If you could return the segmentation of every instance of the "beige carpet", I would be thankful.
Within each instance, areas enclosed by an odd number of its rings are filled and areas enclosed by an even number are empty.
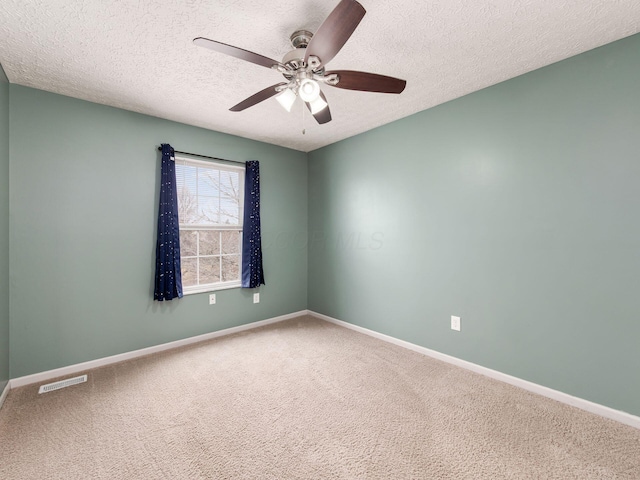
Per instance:
[[[331,324],[308,317],[303,317],[176,350],[90,371],[88,383],[38,396],[36,385],[12,390],[0,414],[0,479],[536,479],[640,479],[640,431]]]

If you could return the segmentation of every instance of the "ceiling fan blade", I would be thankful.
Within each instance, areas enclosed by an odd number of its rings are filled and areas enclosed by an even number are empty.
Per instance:
[[[376,74],[358,71],[342,70],[325,72],[325,77],[333,74],[337,74],[339,80],[337,84],[332,86],[343,89],[384,93],[393,93],[398,94],[402,92],[406,85],[406,81],[397,78]]]
[[[355,0],[342,0],[330,14],[321,25],[310,41],[306,49],[305,60],[307,64],[310,56],[318,57],[323,65],[326,65],[330,60],[334,58],[350,37],[364,16],[366,12],[362,5]]]
[[[282,64],[277,61],[261,55],[236,47],[202,37],[198,37],[193,40],[194,45],[206,48],[256,64],[269,68],[280,65]]]
[[[264,89],[251,96],[234,106],[230,108],[230,111],[237,112],[244,110],[261,102],[279,93],[276,89],[277,87],[287,85],[285,81],[271,86]]]
[[[330,110],[325,95],[320,91],[320,95],[327,105],[325,108],[313,115],[315,119],[319,124],[323,124],[327,123],[332,120]],[[305,102],[308,109],[312,112],[311,106],[309,102]]]

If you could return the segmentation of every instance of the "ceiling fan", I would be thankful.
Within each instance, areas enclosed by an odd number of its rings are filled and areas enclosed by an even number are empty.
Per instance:
[[[286,110],[290,111],[297,97],[300,96],[318,123],[324,124],[332,120],[327,101],[320,87],[321,83],[330,86],[350,90],[400,94],[404,89],[407,81],[396,78],[372,73],[347,70],[325,71],[325,65],[334,58],[350,37],[366,13],[365,9],[355,0],[341,0],[319,28],[315,35],[305,30],[298,30],[291,35],[290,39],[294,49],[285,55],[282,62],[236,47],[202,37],[194,38],[194,44],[278,71],[285,77],[286,81],[270,86],[251,96],[229,109],[235,112],[244,110],[274,96]]]

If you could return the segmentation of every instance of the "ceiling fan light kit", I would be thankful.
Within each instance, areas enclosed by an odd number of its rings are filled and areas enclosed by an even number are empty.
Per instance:
[[[334,58],[358,26],[367,11],[355,0],[341,0],[321,25],[315,35],[305,30],[298,30],[289,37],[294,49],[287,53],[280,62],[246,50],[202,37],[194,38],[194,44],[278,71],[285,77],[287,83],[279,83],[266,88],[232,107],[231,111],[241,111],[274,96],[284,109],[290,112],[298,96],[302,99],[318,123],[323,124],[332,120],[327,100],[321,89],[320,84],[343,89],[383,93],[401,94],[406,85],[406,81],[397,78],[365,72],[345,70],[326,72],[325,65]]]
[[[320,86],[314,79],[305,78],[301,80],[298,88],[300,97],[303,101],[308,102],[312,102],[319,98],[320,92]]]
[[[290,89],[286,88],[278,95],[275,98],[286,111],[290,112],[297,97],[295,93]]]
[[[314,115],[318,113],[324,109],[328,107],[328,103],[321,97],[319,96],[314,100],[310,102],[309,101],[310,108],[312,115]]]

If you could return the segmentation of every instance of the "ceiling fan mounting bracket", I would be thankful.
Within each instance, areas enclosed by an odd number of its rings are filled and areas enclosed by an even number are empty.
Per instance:
[[[292,46],[296,49],[301,48],[303,49],[307,47],[313,36],[313,34],[306,30],[298,30],[291,34],[290,39]]]

